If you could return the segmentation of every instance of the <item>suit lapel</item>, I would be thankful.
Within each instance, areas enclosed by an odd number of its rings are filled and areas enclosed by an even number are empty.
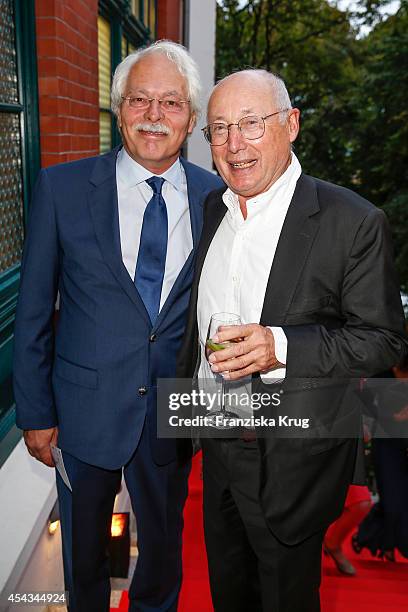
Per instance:
[[[195,181],[189,166],[185,160],[180,159],[186,174],[187,184],[187,192],[189,205],[191,229],[192,231],[193,249],[196,249],[201,233],[202,226],[203,206],[203,192]]]
[[[315,183],[312,178],[302,174],[298,181],[281,233],[268,280],[260,323],[263,325],[282,324],[291,302],[304,265],[319,227],[318,216],[314,216],[320,209],[318,201]]]
[[[146,321],[150,325],[148,314],[132,280],[129,275],[123,263],[120,242],[118,203],[116,179],[116,160],[118,147],[110,153],[97,159],[90,179],[91,188],[88,194],[88,202],[96,236],[102,255],[115,278],[136,306]]]
[[[221,195],[225,189],[215,194],[208,199],[207,204],[208,205],[202,234],[197,254],[196,265],[193,286],[192,286],[190,303],[197,305],[198,293],[198,289],[202,270],[207,253],[210,245],[219,226],[227,211],[227,208],[222,200]],[[196,313],[194,312],[194,323],[196,326]]]
[[[206,223],[203,229],[201,240],[197,254],[196,271],[196,280],[198,285],[203,265],[210,245],[219,226],[227,211],[227,208],[223,202],[221,197],[221,193],[226,190],[216,193],[214,198],[208,200],[208,212],[206,216]]]

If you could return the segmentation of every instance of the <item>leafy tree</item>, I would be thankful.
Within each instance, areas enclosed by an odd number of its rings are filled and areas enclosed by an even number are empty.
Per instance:
[[[216,78],[220,78],[236,70],[251,66],[265,68],[281,75],[285,80],[294,105],[301,109],[302,130],[296,144],[297,153],[306,172],[352,188],[386,210],[394,231],[398,265],[403,285],[408,290],[408,202],[407,169],[408,126],[406,106],[408,91],[408,72],[405,67],[408,47],[407,0],[402,0],[400,9],[396,15],[385,20],[381,18],[380,9],[388,4],[388,0],[360,0],[354,12],[338,10],[337,3],[324,0],[218,0],[217,17]],[[364,24],[373,28],[366,38],[359,37],[359,27]]]
[[[349,155],[349,142],[353,137],[356,112],[350,100],[349,91],[356,82],[355,57],[358,52],[356,33],[350,24],[347,13],[341,11],[324,0],[250,0],[244,3],[234,0],[226,0],[218,6],[217,25],[217,56],[216,74],[218,79],[233,71],[249,66],[265,68],[281,75],[287,84],[293,103],[302,110],[302,129],[296,147],[305,170],[332,181],[348,184],[351,171]]]
[[[365,61],[357,97],[360,102],[359,116],[353,160],[356,170],[356,180],[359,192],[385,210],[390,220],[394,235],[397,258],[397,263],[404,288],[408,290],[408,112],[407,104],[408,84],[407,56],[408,58],[408,1],[404,0],[396,14],[377,26],[361,44],[364,48]]]

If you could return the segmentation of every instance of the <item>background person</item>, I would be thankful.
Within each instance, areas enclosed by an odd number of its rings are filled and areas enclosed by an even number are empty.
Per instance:
[[[382,387],[372,396],[376,398],[377,421],[382,434],[374,429],[371,444],[374,471],[379,495],[379,500],[360,524],[356,534],[352,537],[352,545],[355,552],[360,553],[363,548],[367,548],[373,556],[377,556],[391,562],[395,562],[395,550],[408,559],[408,359],[405,359],[399,366],[392,368],[389,379],[384,378]]]
[[[339,571],[346,575],[353,576],[357,573],[354,566],[345,554],[342,546],[347,537],[358,526],[368,513],[371,507],[371,498],[369,490],[367,486],[351,485],[348,490],[347,495],[342,514],[335,522],[331,524],[325,535],[324,540],[323,549],[326,554],[330,555]]]

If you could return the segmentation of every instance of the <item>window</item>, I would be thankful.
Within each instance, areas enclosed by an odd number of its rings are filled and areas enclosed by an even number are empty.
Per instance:
[[[38,105],[35,41],[34,5],[23,0],[2,0],[0,16],[0,442],[14,423],[12,383],[12,351],[13,329],[18,290],[21,258],[28,200],[39,168]]]
[[[135,18],[139,20],[149,29],[151,34],[154,39],[155,35],[155,31],[157,4],[157,0],[131,0],[131,12]]]
[[[155,37],[156,31],[156,0],[143,0],[143,11],[142,20],[145,25],[149,30],[152,36]]]
[[[110,91],[112,74],[122,59],[139,47],[144,45],[151,40],[151,34],[152,30],[148,24],[155,22],[156,2],[152,0],[147,1],[147,12],[145,12],[145,0],[99,0],[98,34],[99,80],[99,101],[100,153],[106,152],[121,142],[121,138],[116,126],[116,120],[110,109]],[[142,17],[147,14],[147,20]]]
[[[23,192],[20,151],[21,147],[20,116],[22,108],[18,89],[17,60],[15,37],[14,8],[11,2],[3,3],[3,9],[0,15],[0,208],[1,212],[0,223],[0,274],[4,273],[20,261],[23,241]]]
[[[111,55],[111,28],[109,22],[99,15],[98,20],[98,60],[99,82],[99,105],[100,109],[99,120],[100,142],[100,152],[103,153],[112,149],[112,131],[111,127],[112,119],[110,108],[110,92],[112,68]]]
[[[136,47],[129,42],[125,36],[122,36],[122,42],[121,46],[122,54],[122,59],[123,59],[128,55],[132,53],[136,50]]]
[[[141,17],[140,4],[141,4],[140,0],[131,0],[131,11],[134,16],[138,19]]]
[[[151,0],[150,0],[149,5],[149,24],[148,24],[150,31],[154,37],[156,34],[156,5],[155,1]]]

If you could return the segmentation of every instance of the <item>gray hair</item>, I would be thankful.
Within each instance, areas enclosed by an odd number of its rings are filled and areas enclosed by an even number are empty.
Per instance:
[[[231,74],[218,81],[213,90],[215,91],[219,85],[220,85],[236,75],[255,75],[260,77],[270,84],[272,94],[277,106],[277,110],[282,109],[291,109],[292,107],[291,101],[285,83],[281,77],[276,74],[263,69],[254,69],[251,68],[243,70]],[[279,115],[281,124],[285,122],[286,117],[283,113]]]
[[[134,65],[138,63],[144,57],[158,53],[164,55],[177,66],[179,71],[186,81],[187,89],[191,112],[195,112],[198,117],[201,110],[200,104],[201,88],[201,83],[197,64],[183,45],[167,40],[160,40],[149,46],[137,50],[126,57],[117,67],[113,77],[111,89],[111,108],[114,114],[118,117],[121,104],[129,74]]]

